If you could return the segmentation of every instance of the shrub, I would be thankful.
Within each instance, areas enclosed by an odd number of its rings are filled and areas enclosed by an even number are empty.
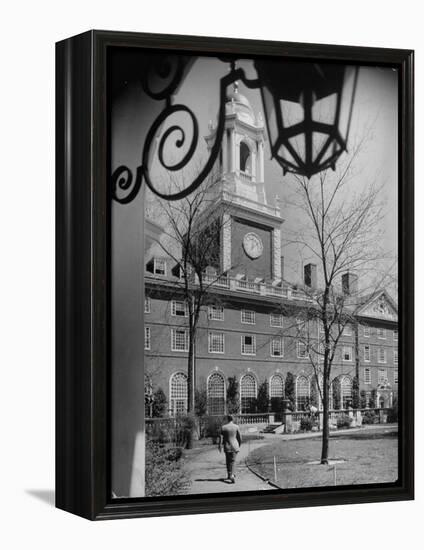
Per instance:
[[[203,416],[206,414],[207,410],[207,392],[204,388],[204,390],[200,390],[196,389],[195,392],[195,412],[197,416]]]
[[[289,406],[290,410],[294,411],[296,407],[295,402],[296,404],[296,399],[295,380],[294,375],[290,372],[288,372],[286,377],[285,386],[285,397],[289,402]]]
[[[236,377],[228,377],[227,396],[227,410],[229,414],[235,414],[239,412],[240,403],[239,398],[239,385]]]
[[[337,418],[337,428],[349,428],[351,423],[351,418],[347,415],[344,414]]]
[[[162,445],[156,442],[148,441],[146,445],[146,461],[145,472],[146,496],[163,496],[183,494],[186,492],[190,484],[189,477],[182,467],[181,454],[181,450],[177,449],[168,449]]]
[[[269,402],[268,389],[268,385],[267,381],[263,381],[260,385],[258,389],[257,406],[257,412],[262,413],[267,413],[269,410]]]
[[[362,424],[374,424],[376,420],[376,415],[374,411],[370,410],[371,411],[365,411],[362,418]]]
[[[152,415],[154,417],[163,417],[166,413],[166,407],[167,401],[166,396],[164,392],[160,386],[153,394]]]
[[[219,436],[221,432],[221,428],[224,421],[224,416],[205,416],[201,424],[201,437],[211,437],[215,441]]]
[[[309,417],[302,417],[300,421],[300,430],[303,431],[311,431],[313,426],[313,422],[311,418]]]

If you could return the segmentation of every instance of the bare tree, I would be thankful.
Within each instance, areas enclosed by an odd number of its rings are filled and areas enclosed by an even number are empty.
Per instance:
[[[195,376],[196,340],[202,308],[209,304],[219,304],[219,298],[210,290],[225,274],[221,265],[220,250],[225,226],[229,223],[227,211],[229,207],[222,201],[219,181],[215,171],[210,176],[198,190],[181,200],[172,202],[158,199],[149,206],[150,214],[159,217],[165,229],[164,234],[158,243],[163,252],[173,261],[176,278],[174,282],[176,295],[181,296],[187,306],[188,346],[188,363],[187,367],[188,379],[188,412],[193,413],[195,409]],[[181,182],[174,178],[171,183],[174,189],[181,186]]]
[[[385,285],[391,270],[387,267],[388,255],[383,248],[381,220],[384,212],[384,202],[382,198],[382,185],[374,181],[364,181],[358,169],[360,153],[366,142],[365,136],[339,163],[336,171],[327,170],[310,179],[294,175],[295,195],[292,207],[299,209],[303,227],[291,238],[291,243],[298,245],[301,257],[318,266],[319,277],[316,286],[312,280],[300,289],[305,301],[297,309],[296,337],[302,342],[312,368],[314,381],[319,392],[323,407],[323,428],[321,458],[322,465],[328,463],[329,438],[329,402],[331,373],[342,334],[347,324],[357,325],[355,313],[364,296],[375,293]],[[350,275],[359,276],[361,281],[361,290],[348,282]]]

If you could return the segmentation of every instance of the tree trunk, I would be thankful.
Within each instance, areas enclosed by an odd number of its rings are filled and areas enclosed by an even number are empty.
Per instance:
[[[321,460],[321,464],[328,464],[329,437],[329,378],[328,367],[324,363],[323,388],[323,428],[322,441]]]
[[[195,333],[190,330],[189,341],[188,368],[188,375],[187,382],[188,390],[187,395],[188,399],[187,406],[187,413],[195,413],[195,354],[194,350],[195,338]]]

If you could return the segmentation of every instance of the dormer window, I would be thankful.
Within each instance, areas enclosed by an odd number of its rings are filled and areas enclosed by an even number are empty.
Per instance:
[[[154,274],[166,276],[166,263],[165,259],[159,258],[155,258],[154,261],[154,271],[153,269]]]

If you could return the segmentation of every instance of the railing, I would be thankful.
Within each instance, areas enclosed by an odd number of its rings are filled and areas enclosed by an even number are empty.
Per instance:
[[[241,279],[235,279],[235,285],[237,289],[254,293],[260,293],[260,287],[259,283],[257,283]]]

